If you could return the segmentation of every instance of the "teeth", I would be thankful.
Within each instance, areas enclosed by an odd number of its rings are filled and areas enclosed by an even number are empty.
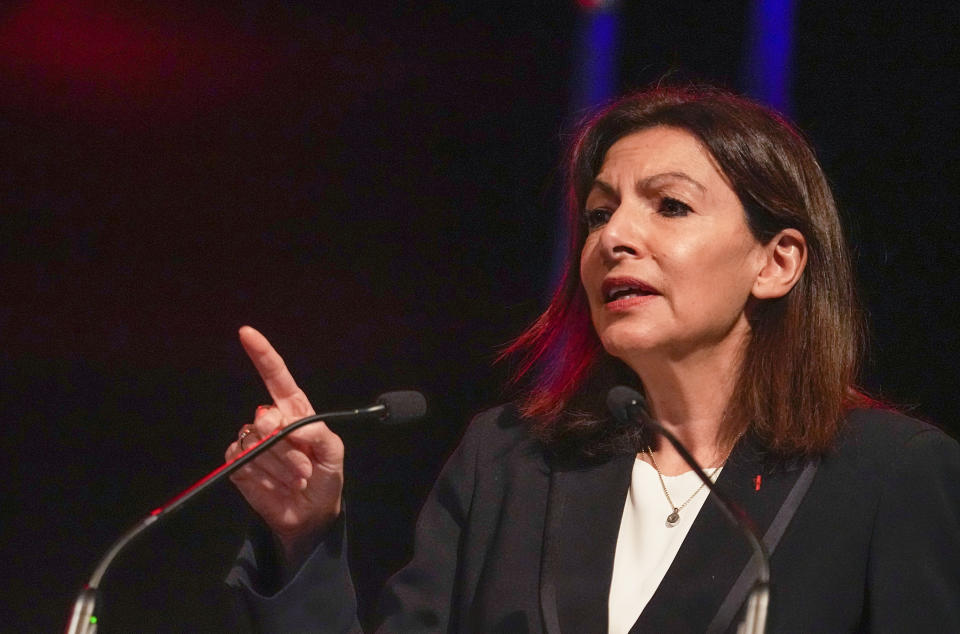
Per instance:
[[[610,301],[626,297],[630,297],[640,295],[645,293],[635,287],[627,286],[617,286],[611,288],[607,293],[607,300]]]

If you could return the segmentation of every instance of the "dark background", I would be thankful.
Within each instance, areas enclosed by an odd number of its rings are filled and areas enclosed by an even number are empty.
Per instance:
[[[2,504],[3,630],[61,630],[74,597],[107,547],[130,525],[221,462],[223,450],[267,396],[234,337],[239,325],[252,323],[271,339],[319,410],[361,405],[387,389],[418,387],[428,395],[431,411],[424,421],[398,430],[345,429],[351,544],[361,591],[367,597],[406,556],[412,520],[428,486],[472,414],[504,398],[507,367],[490,366],[497,350],[536,316],[549,292],[558,205],[559,156],[575,114],[568,110],[579,9],[575,2],[411,2],[407,3],[274,1],[58,2],[43,0],[5,4],[0,13],[0,222],[4,291],[0,306],[0,435],[3,439]],[[873,332],[865,385],[958,435],[960,411],[951,393],[958,381],[956,251],[960,96],[957,4],[946,3],[797,3],[792,85],[794,117],[816,145],[844,212]],[[102,585],[102,631],[224,630],[227,595],[220,587],[248,521],[236,494],[226,485],[144,537],[118,559]],[[620,91],[643,86],[667,74],[744,89],[750,2],[623,2],[619,27]]]

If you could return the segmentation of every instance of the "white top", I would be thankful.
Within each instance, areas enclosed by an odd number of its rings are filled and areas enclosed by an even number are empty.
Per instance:
[[[680,521],[673,527],[666,526],[666,518],[673,510],[665,497],[656,469],[638,457],[635,462],[623,512],[617,543],[608,604],[610,634],[625,634],[629,631],[658,587],[674,559],[692,524],[708,496],[708,490],[705,486],[679,511]],[[676,476],[664,476],[663,480],[675,504],[679,506],[685,502],[703,482],[692,470]],[[722,469],[706,470],[714,482]]]

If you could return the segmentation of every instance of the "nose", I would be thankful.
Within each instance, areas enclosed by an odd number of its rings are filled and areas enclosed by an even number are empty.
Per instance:
[[[643,230],[639,222],[638,214],[632,210],[621,205],[613,213],[606,223],[599,230],[599,243],[601,254],[608,262],[632,257],[639,257],[643,252]]]

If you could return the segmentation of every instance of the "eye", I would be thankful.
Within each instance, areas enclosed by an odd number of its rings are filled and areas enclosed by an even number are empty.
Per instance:
[[[597,208],[584,211],[583,216],[583,221],[589,231],[592,231],[601,227],[608,222],[612,214],[612,211],[606,208]]]
[[[690,206],[674,198],[669,197],[665,197],[661,199],[658,213],[666,217],[680,217],[688,215],[693,210]]]

